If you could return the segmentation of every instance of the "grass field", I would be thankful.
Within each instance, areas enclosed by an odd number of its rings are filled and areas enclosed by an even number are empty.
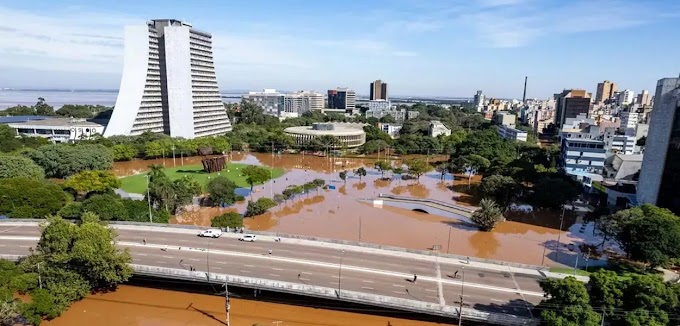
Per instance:
[[[549,271],[555,273],[559,273],[563,274],[574,275],[574,269],[572,268],[567,268],[558,267],[554,268],[550,268]],[[576,269],[576,275],[583,276],[589,276],[590,274],[591,273],[581,269]]]
[[[203,165],[188,165],[180,167],[166,168],[165,172],[172,181],[186,175],[192,176],[201,184],[206,185],[209,177],[215,177],[219,175],[223,176],[235,182],[240,187],[251,187],[246,181],[246,177],[240,174],[241,169],[247,166],[246,164],[234,163],[228,163],[225,169],[216,173],[206,173],[203,169]],[[125,177],[121,179],[121,189],[129,193],[135,193],[142,194],[146,192],[147,182],[146,173]],[[277,178],[281,176],[286,172],[282,169],[277,168],[273,169],[268,169],[271,171],[273,178]]]

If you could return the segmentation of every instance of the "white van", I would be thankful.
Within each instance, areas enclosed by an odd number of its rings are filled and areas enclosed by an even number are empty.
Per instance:
[[[209,229],[207,230],[202,231],[197,235],[200,237],[207,237],[218,238],[222,235],[222,231],[219,229]]]

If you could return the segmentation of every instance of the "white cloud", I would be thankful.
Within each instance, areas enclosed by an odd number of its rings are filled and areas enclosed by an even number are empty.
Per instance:
[[[394,51],[391,53],[393,56],[400,57],[415,57],[419,55],[415,52],[411,51]]]
[[[463,22],[474,28],[486,43],[494,47],[519,47],[529,44],[542,37],[548,36],[553,37],[563,34],[568,34],[610,30],[616,30],[649,23],[662,17],[663,13],[656,11],[653,6],[642,5],[632,1],[612,0],[603,0],[595,1],[583,0],[565,1],[549,7],[541,6],[542,2],[526,0],[480,0],[481,7],[466,12],[459,17]]]

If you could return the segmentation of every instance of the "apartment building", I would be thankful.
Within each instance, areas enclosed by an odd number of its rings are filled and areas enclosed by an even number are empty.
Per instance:
[[[324,99],[323,94],[312,91],[299,91],[294,93],[284,95],[284,100],[283,111],[280,112],[279,117],[283,118],[294,117],[298,117],[307,112],[314,110],[318,110],[320,111],[324,109]]]
[[[334,90],[328,90],[328,107],[332,109],[340,109],[345,110],[345,114],[355,114],[356,106],[356,95],[355,91],[347,88],[338,88]]]
[[[280,112],[284,111],[284,94],[278,92],[274,89],[265,89],[260,92],[250,92],[242,96],[242,99],[249,101],[257,105],[263,109],[265,114],[273,115],[274,116],[278,116]]]

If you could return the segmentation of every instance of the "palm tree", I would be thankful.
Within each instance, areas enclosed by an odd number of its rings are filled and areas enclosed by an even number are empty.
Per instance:
[[[476,223],[481,231],[490,231],[499,223],[505,220],[500,207],[491,199],[485,198],[480,201],[480,208],[471,215],[471,220]]]

